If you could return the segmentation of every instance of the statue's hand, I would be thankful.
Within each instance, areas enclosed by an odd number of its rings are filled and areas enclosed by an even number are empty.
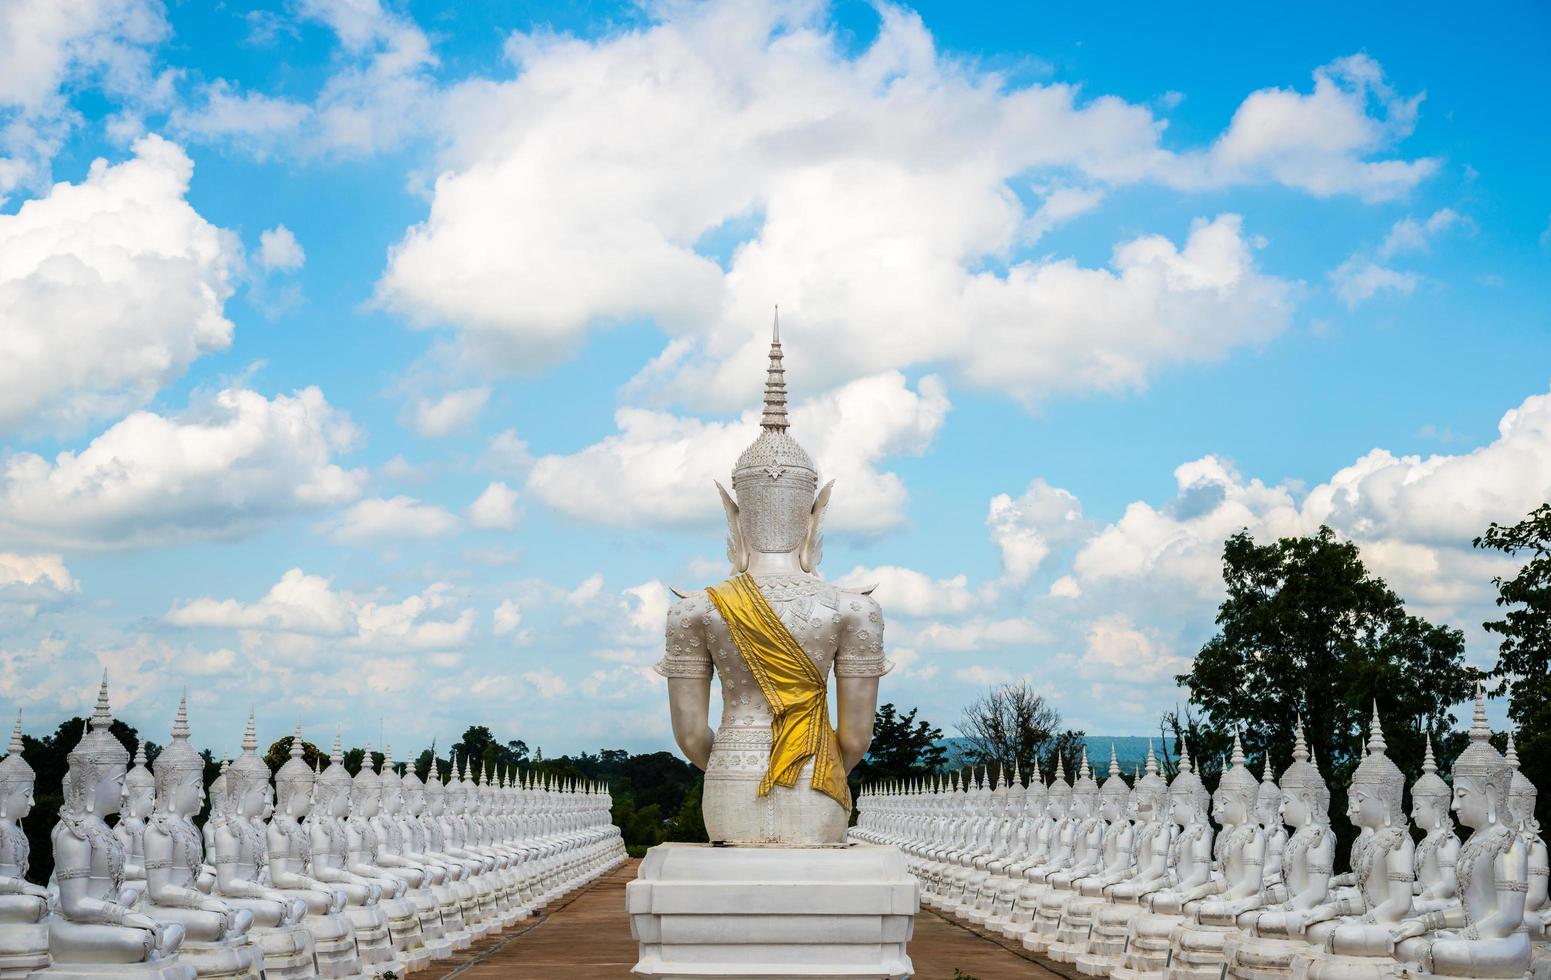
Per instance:
[[[1420,919],[1406,919],[1388,931],[1392,942],[1397,943],[1424,935],[1429,930]]]

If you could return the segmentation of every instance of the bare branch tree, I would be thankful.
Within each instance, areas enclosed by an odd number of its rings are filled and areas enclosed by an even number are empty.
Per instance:
[[[1010,767],[1015,761],[1024,774],[1033,773],[1039,764],[1042,752],[1055,735],[1061,723],[1060,713],[1026,681],[996,686],[964,708],[957,728],[967,745],[959,751],[963,762],[972,765],[999,764]]]

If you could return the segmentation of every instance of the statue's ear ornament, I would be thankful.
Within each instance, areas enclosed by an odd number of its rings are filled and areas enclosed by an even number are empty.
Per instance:
[[[719,481],[715,481],[720,495],[728,523],[727,550],[727,557],[734,573],[741,573],[747,570],[750,557],[740,522],[738,504]]]
[[[822,520],[827,509],[835,480],[829,480],[818,493],[810,510],[808,529],[799,553],[799,564],[804,572],[813,573],[822,559]]]

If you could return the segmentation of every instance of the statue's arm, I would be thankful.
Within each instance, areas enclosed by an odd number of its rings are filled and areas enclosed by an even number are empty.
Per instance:
[[[206,856],[213,860],[216,876],[216,887],[221,894],[237,897],[258,897],[261,887],[239,876],[240,852],[240,843],[228,828],[220,827],[213,834],[213,850]]]
[[[670,677],[668,681],[671,721],[675,741],[687,759],[702,770],[707,768],[714,736],[708,724],[711,678],[707,677]]]
[[[841,676],[837,679],[837,735],[845,769],[848,773],[863,759],[871,743],[877,702],[878,676]]]
[[[837,690],[837,735],[845,767],[848,772],[860,762],[870,745],[876,708],[879,678],[892,667],[884,658],[884,623],[880,606],[871,596],[841,592],[840,597],[843,626],[834,664]]]

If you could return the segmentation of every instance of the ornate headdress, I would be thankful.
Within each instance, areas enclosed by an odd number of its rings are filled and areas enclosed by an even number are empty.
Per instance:
[[[1317,822],[1329,822],[1330,791],[1319,771],[1307,746],[1300,716],[1295,723],[1295,742],[1293,752],[1293,761],[1282,774],[1281,785],[1287,792],[1308,794],[1314,818]]]
[[[1024,813],[1038,815],[1045,811],[1048,791],[1036,764],[1032,769],[1024,797]]]
[[[445,789],[442,779],[439,760],[433,756],[424,787],[428,803],[433,799],[443,799],[445,795]]]
[[[163,809],[171,804],[175,791],[180,780],[190,774],[197,774],[202,778],[204,770],[204,761],[192,747],[187,712],[187,695],[185,691],[180,700],[171,732],[171,741],[159,754],[152,767],[155,781],[158,808]]]
[[[256,783],[267,783],[270,777],[269,767],[257,753],[258,743],[256,735],[254,712],[251,706],[241,746],[242,752],[232,765],[227,780],[228,790],[234,799],[245,793],[248,787]],[[299,737],[292,742],[299,749],[300,741]]]
[[[23,744],[20,714],[18,714],[9,744],[8,753],[4,759],[0,761],[0,795],[9,792],[12,786],[22,783],[31,783],[35,781],[35,772],[23,757]]]
[[[1057,760],[1056,767],[1051,784],[1047,787],[1046,798],[1047,809],[1050,803],[1055,802],[1059,804],[1062,813],[1067,812],[1074,788],[1066,780],[1063,761],[1058,751],[1056,755]]]
[[[1190,803],[1204,816],[1209,797],[1199,776],[1194,772],[1188,752],[1188,744],[1181,737],[1181,752],[1177,774],[1169,786],[1168,792],[1170,800],[1182,800]]]
[[[230,804],[230,764],[228,758],[224,755],[216,777],[212,781],[207,791],[210,802],[210,811],[207,821],[207,826],[216,826],[223,822],[234,811]]]
[[[1015,759],[1013,769],[1007,789],[1007,796],[1006,813],[1010,816],[1022,815],[1027,791],[1022,782],[1020,768]]]
[[[1425,748],[1423,764],[1423,774],[1412,784],[1411,791],[1413,798],[1425,798],[1437,800],[1446,803],[1452,796],[1452,789],[1438,774],[1430,733],[1425,737]]]
[[[381,794],[381,779],[376,770],[373,755],[371,741],[368,739],[361,765],[351,782],[351,793],[353,801],[359,801],[366,798],[374,793]]]
[[[121,742],[110,731],[113,721],[108,694],[107,675],[105,670],[95,708],[79,742],[67,755],[68,766],[66,795],[63,809],[67,814],[78,816],[88,811],[91,797],[103,773],[111,767],[128,765],[129,754]]]
[[[1273,820],[1279,811],[1281,796],[1281,791],[1274,779],[1270,756],[1270,751],[1268,746],[1264,754],[1262,779],[1259,786],[1256,804],[1257,809],[1264,810],[1270,813]]]
[[[1088,761],[1086,747],[1082,751],[1079,772],[1072,788],[1073,797],[1081,796],[1087,800],[1091,806],[1096,802],[1100,792],[1099,786],[1092,774]]]
[[[1164,803],[1169,793],[1169,786],[1160,774],[1151,739],[1149,739],[1144,773],[1136,782],[1134,789],[1139,806],[1144,801],[1150,804],[1152,816],[1161,819]]]
[[[386,800],[392,790],[397,790],[401,796],[405,789],[404,783],[397,770],[391,743],[385,745],[384,760],[379,772],[378,776],[382,791],[383,799]]]
[[[1508,807],[1513,825],[1533,833],[1538,833],[1540,828],[1534,817],[1538,793],[1537,788],[1521,771],[1513,732],[1509,730],[1505,760],[1511,769],[1510,786],[1508,796]],[[13,746],[17,743],[13,737]]]
[[[1111,747],[1111,756],[1109,764],[1107,777],[1099,791],[1100,797],[1104,800],[1114,802],[1119,808],[1123,816],[1125,804],[1130,792],[1130,788],[1122,777],[1115,746],[1112,740]]]
[[[811,573],[822,558],[818,530],[832,483],[816,495],[818,476],[813,460],[788,432],[783,361],[777,318],[772,335],[760,435],[738,458],[731,478],[736,501],[718,484],[729,523],[728,556],[736,573],[747,569],[751,552],[798,553],[802,569]]]
[[[333,800],[340,794],[349,795],[352,789],[352,778],[343,765],[343,755],[340,732],[336,732],[334,742],[329,756],[330,766],[316,775],[314,806],[314,813],[320,814],[326,811]]]
[[[1230,794],[1237,797],[1243,805],[1247,816],[1251,813],[1257,800],[1259,791],[1259,783],[1248,769],[1239,731],[1236,726],[1234,734],[1230,766],[1222,772],[1217,789],[1217,794]]]
[[[1506,759],[1490,744],[1491,732],[1486,718],[1484,690],[1478,680],[1469,744],[1454,762],[1452,769],[1456,784],[1461,777],[1480,780],[1486,785],[1488,798],[1497,814],[1504,814],[1511,780],[1511,770]]]
[[[133,758],[133,763],[126,774],[125,781],[126,791],[130,789],[145,788],[152,789],[154,794],[155,779],[148,765],[145,750],[145,739],[139,739]]]
[[[291,739],[288,758],[275,775],[278,805],[286,807],[295,793],[310,793],[316,777],[312,769],[307,766],[304,760],[304,752],[301,725],[298,723]]]
[[[1362,785],[1375,788],[1388,806],[1388,819],[1391,824],[1403,824],[1405,820],[1402,804],[1405,777],[1394,762],[1385,755],[1387,749],[1375,701],[1370,726],[1370,734],[1367,745],[1367,752],[1352,775],[1352,787]]]

